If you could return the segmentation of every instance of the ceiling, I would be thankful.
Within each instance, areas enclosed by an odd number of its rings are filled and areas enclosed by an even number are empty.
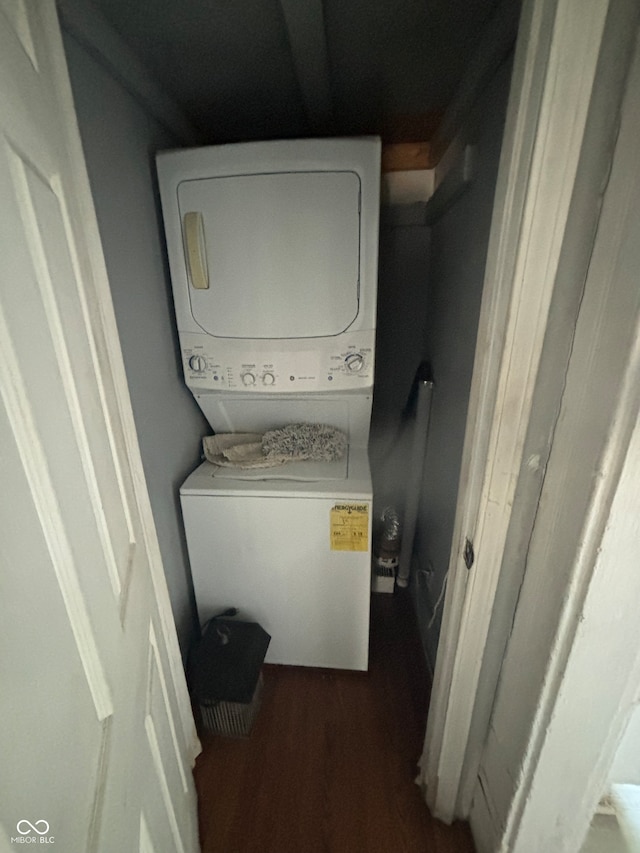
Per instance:
[[[385,141],[411,141],[429,138],[448,104],[499,0],[138,0],[92,0],[168,93],[173,95],[207,143],[317,135],[345,135],[379,132]]]

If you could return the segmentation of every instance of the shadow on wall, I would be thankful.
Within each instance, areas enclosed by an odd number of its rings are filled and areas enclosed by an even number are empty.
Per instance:
[[[404,499],[404,483],[408,469],[411,437],[403,416],[409,398],[416,369],[423,357],[427,320],[428,271],[430,233],[424,222],[424,204],[382,207],[379,256],[378,309],[376,347],[376,373],[370,441],[370,453],[375,501],[374,513],[377,517],[387,504],[400,506]]]
[[[476,152],[474,179],[466,190],[432,226],[425,356],[431,363],[436,381],[433,401],[415,553],[421,583],[416,585],[418,619],[430,667],[434,668],[442,613],[440,604],[450,558],[465,430],[493,207],[511,73],[511,56],[498,70],[472,110],[457,140],[461,146],[474,145]]]

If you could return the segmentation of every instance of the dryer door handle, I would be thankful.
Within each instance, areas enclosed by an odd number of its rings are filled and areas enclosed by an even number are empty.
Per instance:
[[[188,212],[184,215],[183,222],[185,252],[188,274],[192,287],[196,289],[209,289],[209,280],[205,238],[203,217],[200,212]]]

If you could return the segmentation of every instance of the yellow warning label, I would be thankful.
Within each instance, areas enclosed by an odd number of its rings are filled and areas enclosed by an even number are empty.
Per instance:
[[[368,525],[369,508],[368,504],[336,504],[330,511],[330,530],[331,550],[348,551],[369,551],[368,538]]]

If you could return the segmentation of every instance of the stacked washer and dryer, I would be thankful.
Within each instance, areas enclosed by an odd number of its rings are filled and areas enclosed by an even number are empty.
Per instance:
[[[376,138],[247,143],[162,153],[157,160],[178,330],[186,383],[215,432],[262,432],[295,423],[329,424],[346,432],[349,450],[339,461],[292,461],[278,468],[247,470],[223,468],[204,461],[181,487],[181,503],[200,622],[230,607],[238,607],[242,619],[259,622],[272,636],[267,663],[367,670],[371,573],[372,486],[367,451],[373,391],[379,209],[380,143]]]

